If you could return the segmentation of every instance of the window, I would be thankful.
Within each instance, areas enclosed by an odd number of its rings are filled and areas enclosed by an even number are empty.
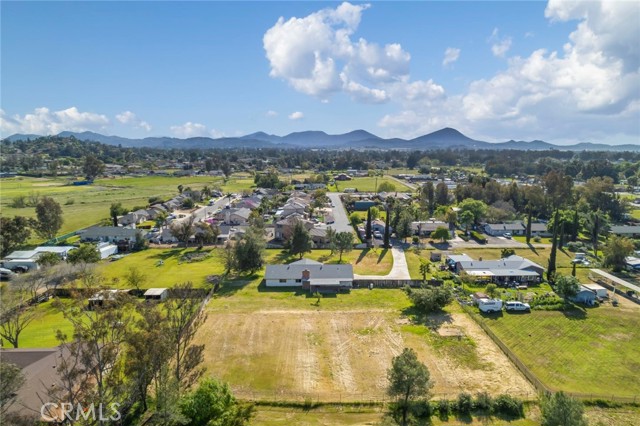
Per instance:
[[[295,281],[296,283],[300,283],[303,281],[300,279],[296,279]]]
[[[285,283],[288,281],[285,279],[280,279],[279,282],[281,283]]]

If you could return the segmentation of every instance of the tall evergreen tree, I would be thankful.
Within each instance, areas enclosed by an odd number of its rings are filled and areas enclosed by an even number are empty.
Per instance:
[[[547,272],[547,280],[553,283],[556,270],[556,262],[558,235],[558,226],[554,227],[552,242],[552,246],[550,254]],[[559,213],[557,208],[554,217],[554,223],[558,223],[559,217]]]
[[[572,242],[575,242],[577,239],[580,226],[579,223],[578,209],[576,208],[574,211],[574,217],[572,230],[571,239]]]
[[[367,211],[366,233],[365,237],[367,241],[370,241],[372,237],[372,225],[371,210],[370,207]]]
[[[532,214],[530,208],[528,208],[527,222],[526,229],[526,243],[530,245],[531,235]]]
[[[390,212],[387,206],[386,210],[385,223],[384,238],[383,242],[385,248],[389,248],[390,244]]]

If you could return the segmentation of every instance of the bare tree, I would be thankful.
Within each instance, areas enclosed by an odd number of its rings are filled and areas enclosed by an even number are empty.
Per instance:
[[[38,314],[34,306],[29,305],[30,298],[27,290],[19,289],[5,289],[2,293],[0,304],[0,336],[9,342],[15,348],[19,348],[19,338],[21,334],[28,325],[37,318]]]

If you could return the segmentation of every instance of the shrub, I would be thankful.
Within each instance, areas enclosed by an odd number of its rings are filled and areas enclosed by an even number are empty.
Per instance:
[[[483,235],[476,231],[471,231],[470,234],[472,238],[478,242],[478,243],[483,244],[487,243],[487,238]]]
[[[491,396],[486,392],[481,392],[476,395],[475,399],[474,404],[475,409],[484,411],[489,412],[493,409],[493,400]]]
[[[362,221],[362,220],[358,214],[354,212],[349,217],[349,219],[352,225],[356,225],[356,226],[363,222]]]
[[[73,205],[75,201],[74,199],[68,199],[67,201],[66,199],[65,205]]]
[[[442,399],[437,402],[437,410],[441,418],[447,418],[451,410],[450,404],[449,400],[445,399]]]
[[[493,411],[504,415],[516,417],[524,417],[524,406],[522,401],[507,394],[501,394],[494,399],[493,404]]]
[[[580,242],[570,242],[566,244],[567,249],[571,252],[586,252],[587,248],[584,243]]]
[[[463,241],[468,242],[469,240],[469,238],[464,231],[457,231],[458,238],[459,236]]]
[[[472,396],[467,393],[463,392],[458,395],[456,402],[456,411],[460,414],[469,414],[473,408],[473,403]]]
[[[21,195],[22,196],[17,196],[13,198],[11,202],[10,207],[15,208],[23,208],[27,207],[26,197]]]
[[[411,404],[410,411],[413,416],[417,418],[423,418],[423,419],[431,417],[432,413],[432,409],[429,401],[425,400],[419,400],[421,401],[416,401]]]
[[[542,240],[540,236],[537,235],[533,237],[533,241],[537,243],[540,243]]]

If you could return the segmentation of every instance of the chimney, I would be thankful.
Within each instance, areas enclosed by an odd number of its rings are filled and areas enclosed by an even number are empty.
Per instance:
[[[304,269],[302,273],[302,279],[306,281],[308,281],[310,278],[310,271],[308,269]]]

